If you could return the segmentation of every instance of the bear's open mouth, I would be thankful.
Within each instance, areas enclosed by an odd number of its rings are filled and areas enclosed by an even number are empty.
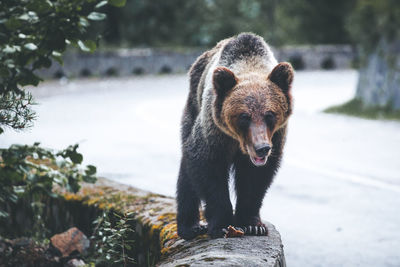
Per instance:
[[[254,156],[256,157],[250,156],[250,158],[252,162],[255,166],[262,166],[266,164],[267,160],[267,156],[262,157]]]

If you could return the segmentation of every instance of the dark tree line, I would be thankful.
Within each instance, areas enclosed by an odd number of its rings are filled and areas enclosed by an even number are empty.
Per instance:
[[[274,45],[289,44],[338,44],[351,42],[346,26],[347,17],[354,7],[355,0],[342,0],[332,1],[310,0],[242,0],[238,1],[222,0],[129,0],[123,9],[106,6],[104,12],[108,14],[108,19],[96,29],[103,32],[105,42],[109,45],[120,46],[211,46],[220,40],[243,31],[252,31],[262,36],[270,43]]]

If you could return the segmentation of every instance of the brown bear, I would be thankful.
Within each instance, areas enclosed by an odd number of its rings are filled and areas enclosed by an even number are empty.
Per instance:
[[[212,49],[204,53],[195,61],[190,70],[190,89],[181,124],[182,155],[177,188],[177,220],[179,237],[190,239],[207,232],[213,238],[224,236],[223,229],[230,225],[242,227],[247,234],[266,234],[267,230],[261,221],[259,211],[265,194],[271,183],[279,167],[286,136],[287,123],[292,111],[291,89],[294,73],[293,69],[289,63],[278,63],[263,38],[251,33],[242,33],[237,36],[221,41]],[[236,200],[235,214],[230,201],[228,183],[230,177],[235,179]],[[199,225],[199,208],[202,200],[205,204],[205,216],[209,227]]]

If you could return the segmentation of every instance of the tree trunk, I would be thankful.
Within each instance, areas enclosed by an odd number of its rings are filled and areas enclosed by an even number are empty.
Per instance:
[[[390,108],[396,110],[400,110],[400,40],[390,42],[383,40],[381,40],[375,49],[365,57],[365,61],[359,71],[359,79],[356,94],[356,98],[362,100],[363,103],[368,106],[377,106]]]

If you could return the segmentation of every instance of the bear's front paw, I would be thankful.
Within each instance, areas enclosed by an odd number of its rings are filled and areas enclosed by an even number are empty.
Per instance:
[[[211,227],[211,228],[209,227],[208,231],[208,235],[212,238],[219,238],[223,237],[226,233],[226,231],[224,227]]]
[[[193,226],[188,227],[186,226],[182,226],[178,227],[178,235],[182,238],[186,240],[189,240],[194,238],[199,235],[206,234],[207,232],[207,226],[198,224]]]

